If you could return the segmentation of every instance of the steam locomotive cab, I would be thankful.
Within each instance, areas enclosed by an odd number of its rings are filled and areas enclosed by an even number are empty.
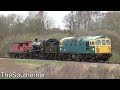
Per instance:
[[[38,41],[36,38],[35,40],[32,44],[31,57],[34,58],[48,59],[54,59],[55,57],[55,60],[58,56],[59,52],[59,41],[56,39],[51,38],[46,40],[42,40]]]

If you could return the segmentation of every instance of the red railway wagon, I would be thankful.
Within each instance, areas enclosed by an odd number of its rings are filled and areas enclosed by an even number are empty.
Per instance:
[[[29,58],[30,56],[30,51],[32,48],[32,41],[26,41],[24,42],[23,42],[19,43],[21,42],[15,43],[12,44],[8,53],[11,58]]]

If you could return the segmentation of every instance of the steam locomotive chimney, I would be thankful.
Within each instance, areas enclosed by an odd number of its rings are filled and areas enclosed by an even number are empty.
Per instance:
[[[35,42],[39,41],[37,40],[39,39],[35,38]]]

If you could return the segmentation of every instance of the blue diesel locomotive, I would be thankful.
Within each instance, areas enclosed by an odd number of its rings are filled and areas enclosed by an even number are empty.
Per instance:
[[[108,59],[112,56],[111,51],[111,41],[108,37],[104,36],[78,36],[74,37],[67,37],[60,40],[60,46],[59,44],[60,50],[60,59],[65,60],[69,59],[73,60],[86,61],[93,61],[98,62],[96,61],[103,60],[104,62],[108,60],[110,60]]]

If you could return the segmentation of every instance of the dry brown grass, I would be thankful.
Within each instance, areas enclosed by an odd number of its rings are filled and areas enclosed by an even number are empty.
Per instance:
[[[48,63],[47,63],[48,61],[36,61],[40,63],[38,64],[32,63],[28,62],[30,63],[20,63],[14,60],[6,59],[0,59],[0,72],[13,73],[11,72],[22,73],[34,73],[32,74],[36,73],[40,73],[45,74],[45,77],[42,79],[120,79],[120,65],[116,64],[106,64],[100,63],[102,64],[98,63],[88,63],[82,62],[84,63],[76,62],[63,62],[55,61],[51,61]],[[60,63],[64,63],[65,64],[60,64]],[[34,62],[36,62],[35,60]],[[41,79],[40,77],[39,79]]]
[[[114,65],[100,64],[96,64],[80,63],[70,63],[66,65],[65,66],[58,70],[54,71],[54,75],[56,75],[52,77],[56,78],[54,77],[61,79],[61,78],[64,79],[119,79],[120,77],[120,71],[119,67],[120,67],[119,65]]]

